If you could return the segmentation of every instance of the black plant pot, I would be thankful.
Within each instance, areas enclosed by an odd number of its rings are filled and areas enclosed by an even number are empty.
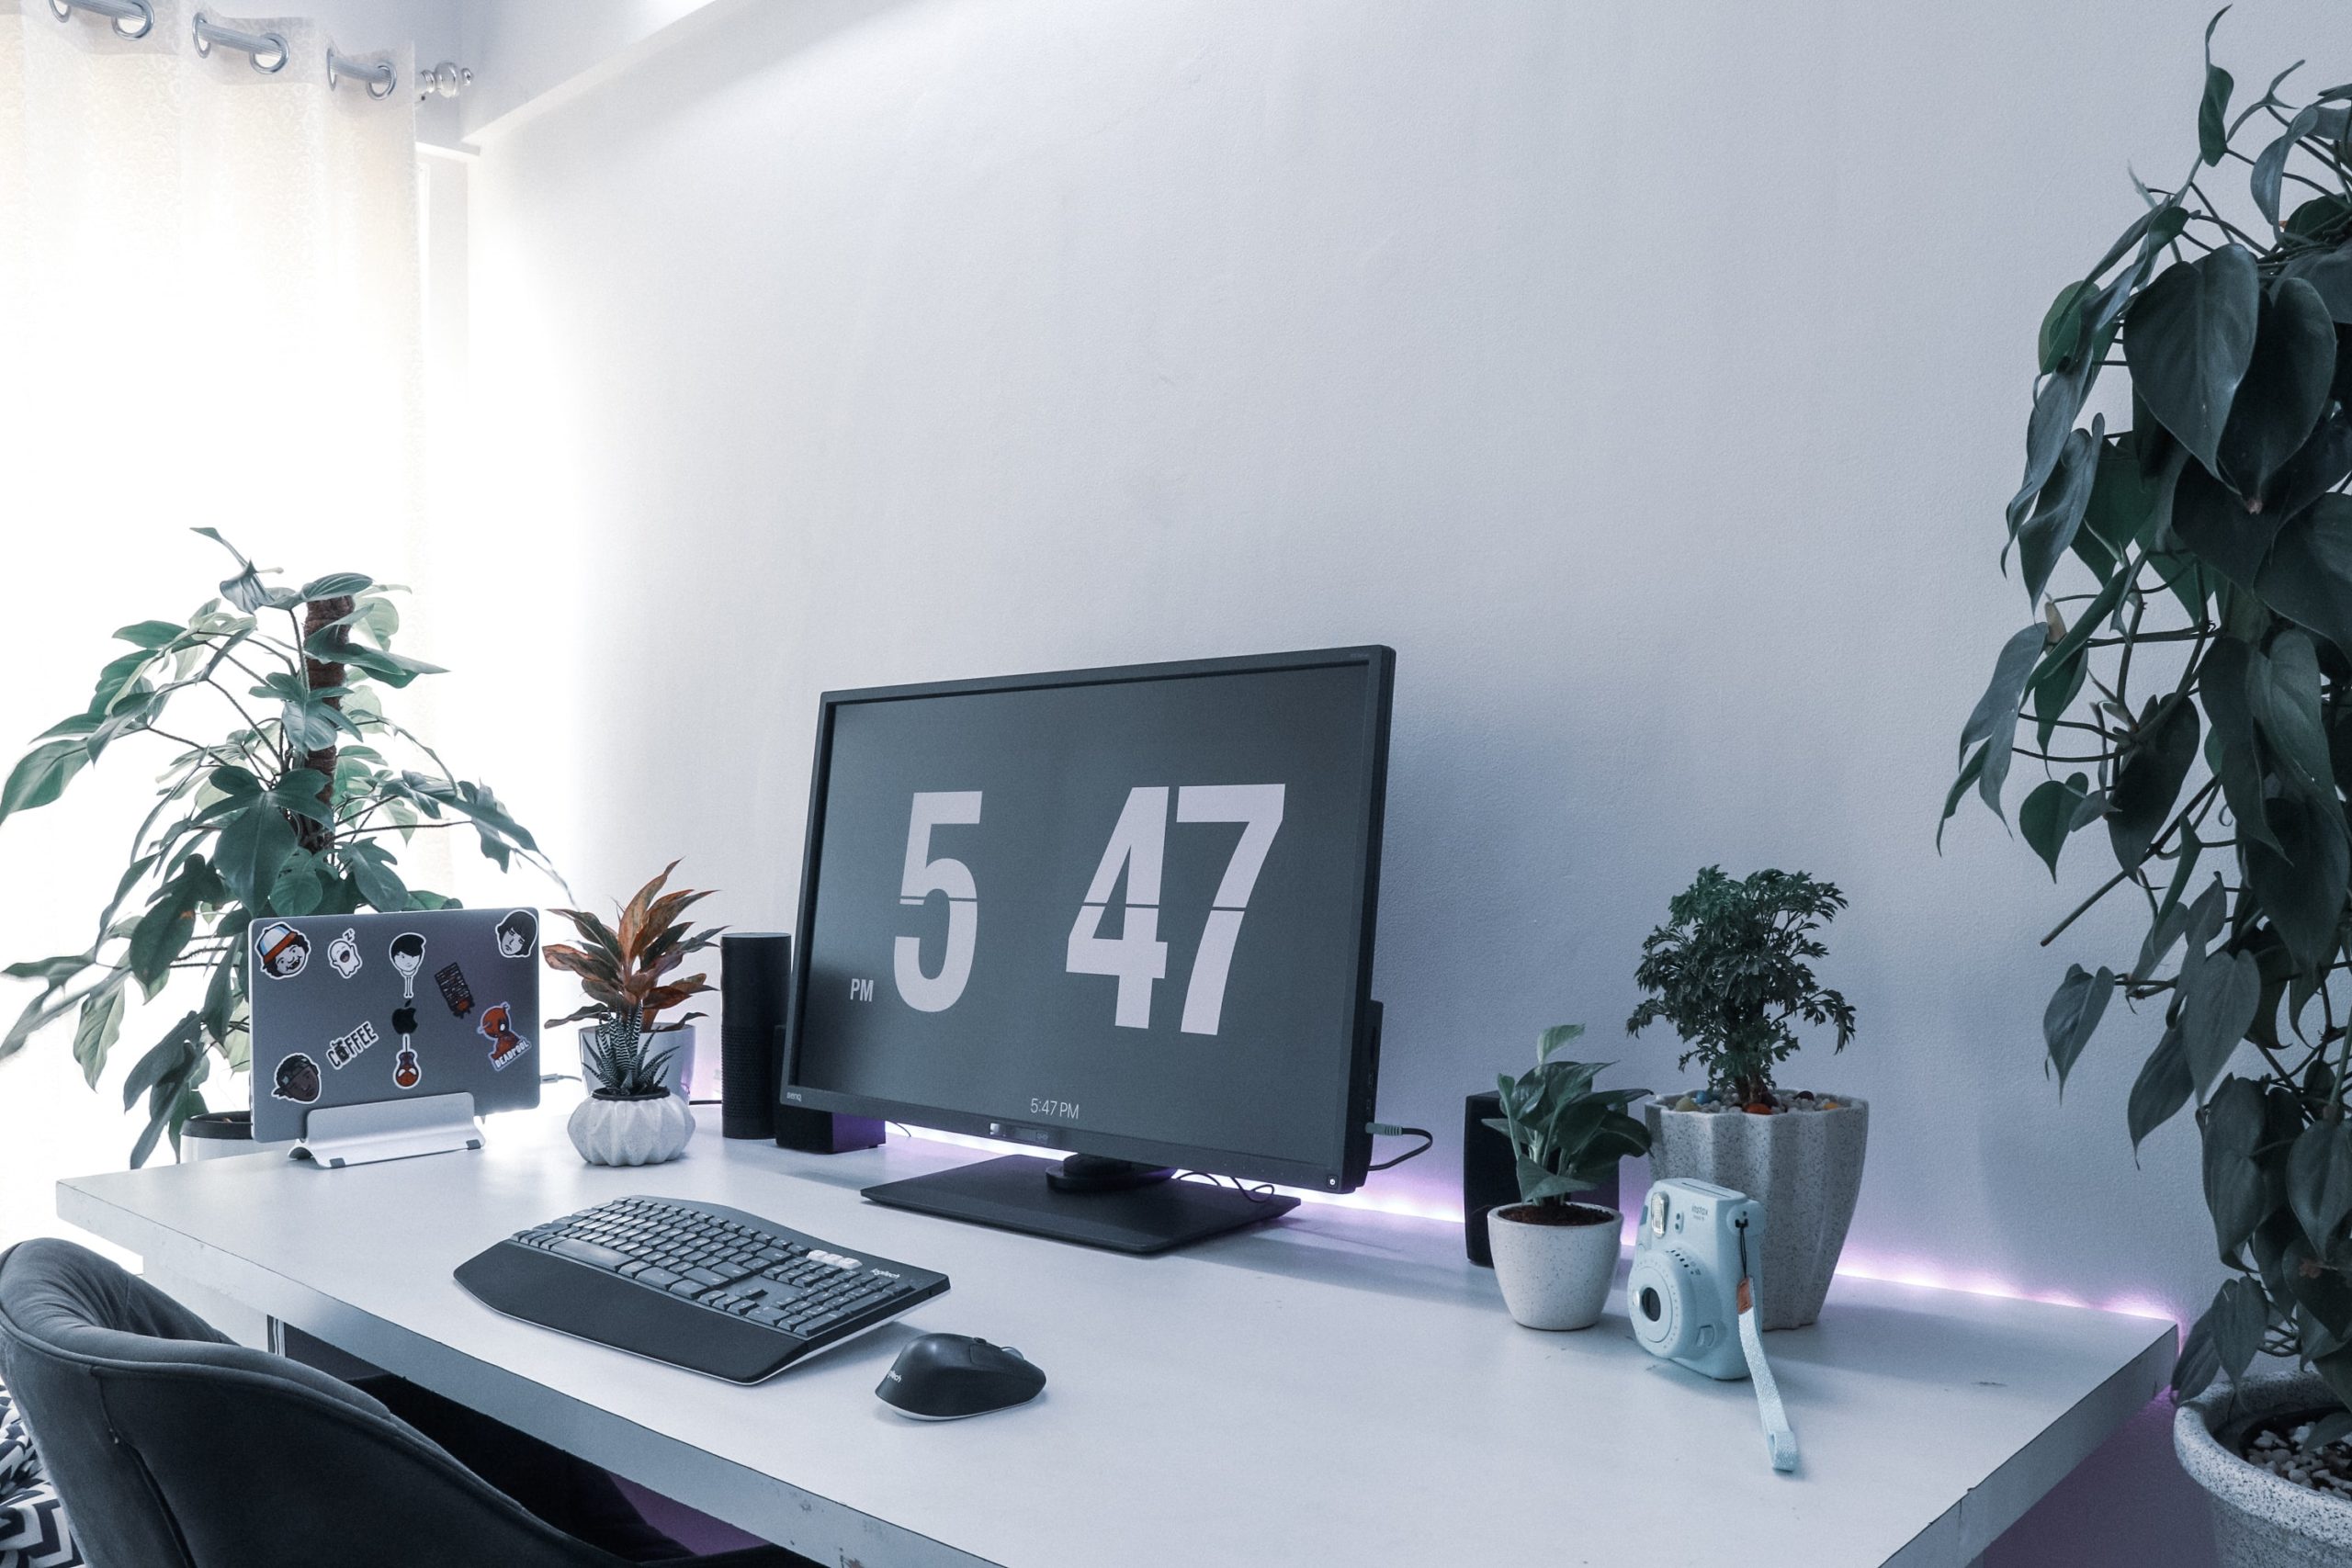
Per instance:
[[[189,1118],[181,1129],[182,1159],[193,1161],[250,1152],[253,1148],[252,1118],[249,1110],[207,1111]]]

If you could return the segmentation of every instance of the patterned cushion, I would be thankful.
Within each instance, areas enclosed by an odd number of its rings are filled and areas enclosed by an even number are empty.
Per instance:
[[[44,1473],[25,1427],[4,1386],[0,1386],[0,1568],[74,1568],[84,1561],[74,1546],[62,1502]]]

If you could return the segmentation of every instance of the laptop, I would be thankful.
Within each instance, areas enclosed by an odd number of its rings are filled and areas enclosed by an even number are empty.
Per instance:
[[[540,1089],[538,912],[524,908],[259,918],[250,928],[253,1137],[261,1142],[300,1139],[311,1110],[458,1092],[471,1093],[476,1113],[536,1106]]]

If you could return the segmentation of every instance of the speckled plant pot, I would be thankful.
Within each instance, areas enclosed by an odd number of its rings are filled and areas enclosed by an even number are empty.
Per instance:
[[[2247,1462],[2237,1454],[2238,1443],[2247,1426],[2275,1413],[2331,1404],[2333,1397],[2315,1372],[2254,1372],[2230,1391],[2221,1385],[2177,1410],[2174,1428],[2175,1450],[2185,1471],[2208,1493],[2218,1562],[2222,1568],[2340,1568],[2352,1559],[2352,1503],[2313,1491]]]
[[[1507,1309],[1515,1321],[1530,1328],[1556,1331],[1586,1328],[1600,1320],[1620,1256],[1623,1216],[1614,1209],[1602,1210],[1607,1221],[1580,1224],[1543,1224],[1512,1218],[1517,1204],[1491,1210],[1487,1221],[1494,1269]]]
[[[637,1098],[608,1098],[599,1093],[583,1100],[572,1113],[566,1127],[576,1150],[589,1165],[638,1166],[668,1162],[683,1153],[695,1130],[695,1122],[686,1101],[664,1090],[657,1095]]]
[[[1864,1165],[1868,1123],[1868,1103],[1837,1094],[1838,1110],[1770,1115],[1675,1111],[1655,1099],[1644,1108],[1652,1140],[1652,1179],[1696,1179],[1731,1189],[1765,1203],[1765,1256],[1755,1264],[1760,1327],[1770,1330],[1806,1325],[1818,1318],[1853,1214]]]

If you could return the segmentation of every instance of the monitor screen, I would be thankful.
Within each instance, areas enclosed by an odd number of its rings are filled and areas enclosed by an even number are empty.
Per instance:
[[[1361,1182],[1373,1084],[1366,1016],[1393,658],[1387,649],[1362,649],[826,694],[821,705],[784,1100],[1069,1150],[1334,1189]]]

